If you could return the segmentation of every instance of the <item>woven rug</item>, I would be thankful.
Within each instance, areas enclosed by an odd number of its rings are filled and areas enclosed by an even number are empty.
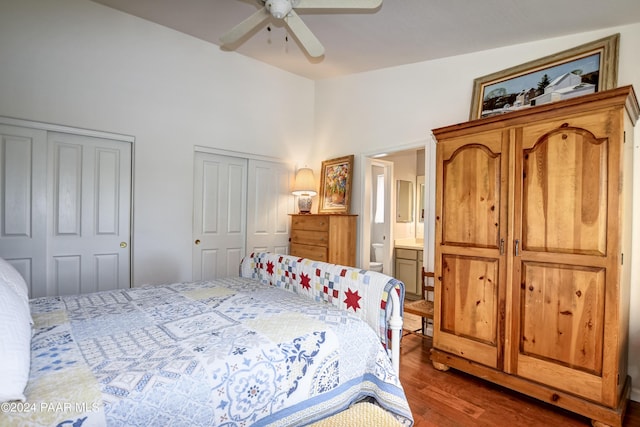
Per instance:
[[[379,427],[401,427],[402,425],[393,415],[375,404],[368,402],[359,402],[352,406],[348,409],[311,425],[311,427],[370,427],[374,426]]]

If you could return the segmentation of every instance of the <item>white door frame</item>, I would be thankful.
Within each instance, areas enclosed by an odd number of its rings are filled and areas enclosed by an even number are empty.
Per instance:
[[[76,135],[115,140],[123,142],[128,142],[133,144],[135,141],[135,137],[133,136],[102,131],[92,130],[87,129],[55,124],[46,123],[22,119],[10,118],[11,117],[0,116],[0,124],[23,127],[53,132],[66,133]]]

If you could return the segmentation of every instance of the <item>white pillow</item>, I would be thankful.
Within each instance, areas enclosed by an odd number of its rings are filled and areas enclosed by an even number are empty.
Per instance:
[[[28,288],[26,283],[24,279],[20,273],[10,264],[2,258],[0,258],[0,283],[5,282],[8,286],[13,288],[16,293],[24,298],[28,303]]]
[[[31,317],[28,302],[11,287],[0,281],[0,379],[0,402],[16,400],[25,401],[24,390],[28,382],[30,366],[31,326]]]

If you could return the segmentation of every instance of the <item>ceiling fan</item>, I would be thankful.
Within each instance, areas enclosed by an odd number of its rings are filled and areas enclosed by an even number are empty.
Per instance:
[[[223,46],[236,42],[271,16],[284,21],[289,29],[297,38],[309,55],[313,57],[318,57],[324,55],[324,47],[302,20],[295,10],[308,9],[374,9],[381,5],[382,0],[257,0],[263,7],[222,36],[220,40]]]

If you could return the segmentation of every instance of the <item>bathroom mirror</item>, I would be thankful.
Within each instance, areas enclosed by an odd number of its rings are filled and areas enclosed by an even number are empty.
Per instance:
[[[425,188],[424,185],[424,181],[425,177],[423,175],[417,176],[417,180],[416,199],[417,200],[416,207],[416,216],[419,223],[424,223],[424,192]]]
[[[413,181],[397,180],[396,199],[396,222],[412,222],[413,220],[414,200]]]

